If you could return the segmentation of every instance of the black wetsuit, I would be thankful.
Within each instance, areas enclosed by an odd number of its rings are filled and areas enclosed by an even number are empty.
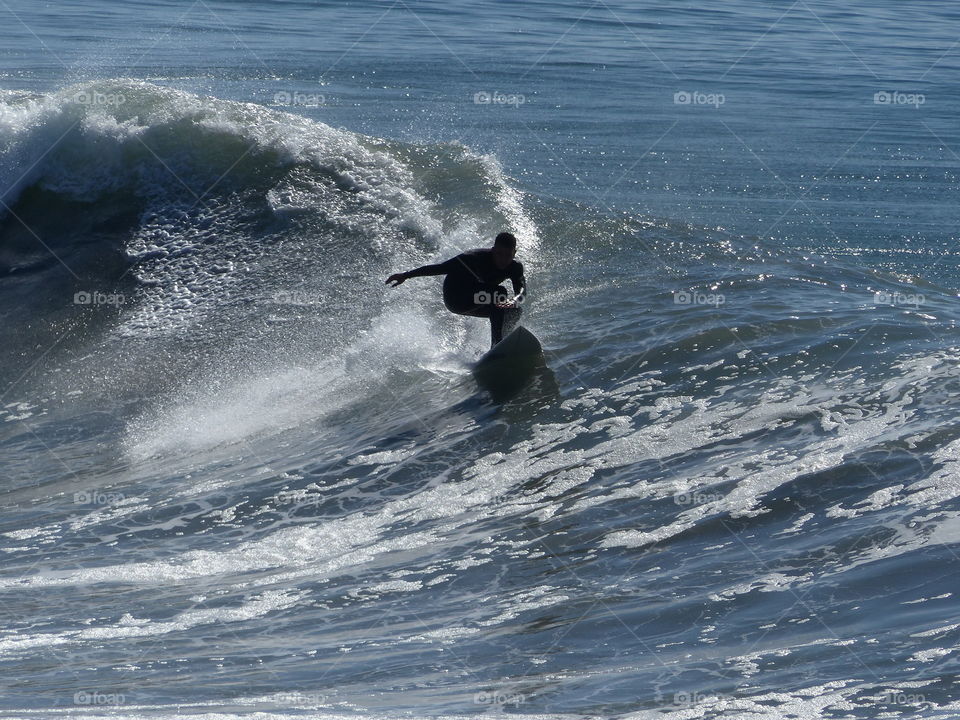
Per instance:
[[[443,285],[443,297],[447,310],[459,314],[491,318],[491,340],[493,345],[501,340],[506,325],[510,330],[520,316],[520,307],[500,308],[494,303],[508,301],[507,291],[500,283],[509,278],[512,282],[515,295],[522,301],[526,295],[526,287],[522,263],[514,259],[507,267],[502,269],[496,266],[491,248],[481,248],[467,251],[442,263],[423,266],[406,273],[407,277],[446,275]]]

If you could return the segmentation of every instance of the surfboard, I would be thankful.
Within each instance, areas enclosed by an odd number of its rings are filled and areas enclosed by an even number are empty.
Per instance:
[[[472,371],[479,385],[490,392],[496,400],[506,398],[518,391],[526,384],[537,368],[544,365],[543,349],[541,344],[534,334],[522,326],[518,326],[479,359]]]
[[[483,355],[478,362],[478,366],[505,360],[515,359],[532,355],[537,356],[542,355],[542,347],[535,335],[523,326],[518,326],[498,343]]]

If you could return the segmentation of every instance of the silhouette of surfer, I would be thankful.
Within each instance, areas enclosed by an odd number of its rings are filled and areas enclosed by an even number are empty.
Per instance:
[[[515,236],[507,231],[496,236],[492,247],[468,250],[442,263],[422,266],[410,271],[393,274],[385,282],[395,287],[412,277],[444,275],[443,290],[444,303],[448,310],[457,314],[489,318],[491,325],[491,347],[499,342],[514,328],[522,311],[520,304],[525,300],[526,286],[522,262],[515,260],[517,240]],[[512,281],[515,296],[509,300],[507,291],[500,283],[508,278]]]

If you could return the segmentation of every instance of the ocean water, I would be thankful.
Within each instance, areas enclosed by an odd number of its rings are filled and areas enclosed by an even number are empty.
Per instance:
[[[960,11],[954,2],[732,0],[725,3],[340,1],[6,2],[0,58],[0,716],[23,718],[381,718],[466,716],[680,718],[958,718],[960,424],[958,225]],[[517,234],[531,292],[523,323],[543,341],[547,366],[513,397],[491,398],[470,374],[489,337],[484,321],[446,313],[435,277],[386,288],[387,275],[485,244],[502,229]]]

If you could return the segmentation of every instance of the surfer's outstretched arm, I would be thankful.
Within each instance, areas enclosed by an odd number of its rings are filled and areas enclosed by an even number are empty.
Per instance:
[[[387,279],[385,284],[389,284],[393,283],[394,287],[401,284],[406,280],[413,277],[445,275],[450,271],[454,258],[442,263],[425,265],[406,272],[398,273],[392,275]]]

